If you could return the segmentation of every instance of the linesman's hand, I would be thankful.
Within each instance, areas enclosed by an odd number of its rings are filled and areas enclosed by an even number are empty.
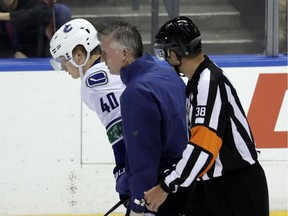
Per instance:
[[[146,202],[146,207],[151,211],[157,212],[161,204],[165,201],[168,196],[168,193],[163,190],[160,185],[158,185],[148,190],[150,191],[144,192],[144,198]]]

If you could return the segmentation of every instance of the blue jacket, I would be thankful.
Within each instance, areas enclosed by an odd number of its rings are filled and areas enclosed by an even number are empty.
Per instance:
[[[127,154],[126,155],[126,172],[129,176],[129,190],[131,198],[130,203],[131,209],[136,212],[143,212],[145,207],[133,203],[135,199],[140,200],[144,197],[144,192],[157,184],[162,176],[164,170],[171,167],[181,156],[188,142],[186,120],[186,109],[185,84],[172,67],[168,65],[157,64],[149,53],[147,54],[121,70],[121,78],[126,87],[120,99],[123,128],[123,134],[126,145]]]

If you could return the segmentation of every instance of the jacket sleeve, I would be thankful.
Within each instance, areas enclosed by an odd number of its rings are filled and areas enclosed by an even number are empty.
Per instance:
[[[123,96],[123,98],[121,105],[121,110],[123,121],[124,138],[126,142],[127,158],[126,162],[127,162],[126,170],[131,176],[129,180],[129,186],[131,197],[130,203],[131,209],[136,212],[144,212],[145,207],[135,204],[134,200],[141,200],[144,196],[144,191],[146,191],[157,184],[158,178],[158,167],[161,156],[161,141],[160,137],[161,117],[159,108],[152,93],[148,91],[135,90],[128,98]]]
[[[27,28],[36,27],[40,25],[42,25],[47,26],[50,20],[51,16],[51,10],[47,4],[43,1],[42,0],[37,3],[33,5],[26,6],[20,7],[17,10],[10,12],[11,22],[14,28]]]

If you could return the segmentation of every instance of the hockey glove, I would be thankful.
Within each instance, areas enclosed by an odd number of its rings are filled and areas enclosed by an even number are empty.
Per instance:
[[[129,176],[126,172],[122,172],[121,175],[120,174],[116,180],[116,190],[119,194],[124,195],[125,195],[129,196],[130,192],[129,191]]]

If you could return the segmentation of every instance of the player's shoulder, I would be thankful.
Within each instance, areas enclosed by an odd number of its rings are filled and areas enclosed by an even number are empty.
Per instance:
[[[87,70],[84,76],[85,81],[87,86],[90,87],[94,87],[107,84],[109,79],[109,72],[107,66],[104,64],[106,63],[99,63],[95,64]]]
[[[119,75],[113,75],[109,72],[108,68],[104,62],[102,63],[103,62],[96,64],[87,70],[84,76],[85,81],[87,86],[91,88],[98,86],[101,86],[109,83],[112,84],[122,83],[121,79]]]
[[[84,76],[87,80],[87,77],[91,76],[93,74],[101,74],[105,75],[105,77],[111,76],[108,74],[110,74],[108,68],[105,64],[104,61],[102,64],[102,62],[100,63],[95,64],[87,70]]]
[[[91,73],[99,71],[103,71],[108,72],[108,68],[104,62],[100,62],[100,63],[95,64],[87,70],[87,73]]]

